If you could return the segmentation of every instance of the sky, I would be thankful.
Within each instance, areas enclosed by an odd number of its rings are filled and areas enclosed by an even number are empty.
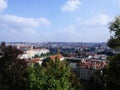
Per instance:
[[[109,29],[110,23],[114,21],[114,18],[120,15],[120,0],[0,0],[0,42],[4,41],[7,42],[14,42],[12,41],[19,42],[105,42],[109,39],[111,34],[110,35]]]

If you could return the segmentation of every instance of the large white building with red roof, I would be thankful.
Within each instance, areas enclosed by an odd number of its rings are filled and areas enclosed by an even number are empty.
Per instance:
[[[24,59],[31,58],[35,57],[35,55],[41,56],[39,55],[44,54],[50,53],[49,49],[43,48],[39,49],[31,49],[24,51],[24,54],[20,55],[19,54],[19,58]]]

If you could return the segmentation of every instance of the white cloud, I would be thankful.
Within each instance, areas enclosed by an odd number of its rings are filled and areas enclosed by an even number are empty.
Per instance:
[[[13,15],[8,15],[10,14],[4,15],[5,14],[0,14],[0,34],[1,38],[0,40],[11,41],[33,41],[38,40],[39,37],[37,36],[41,35],[41,37],[45,36],[42,34],[45,32],[44,30],[42,31],[42,29],[43,29],[51,24],[49,20],[45,18],[41,17],[43,18],[30,18],[24,17]],[[8,6],[7,4],[7,0],[0,0],[0,12],[4,11],[7,7]],[[44,32],[42,33],[40,32]]]
[[[65,3],[61,8],[63,12],[64,11],[65,12],[66,11],[70,12],[75,10],[79,8],[79,7],[82,3],[81,4],[80,0],[69,0],[66,2]]]
[[[5,0],[0,0],[0,12],[7,8],[8,4],[7,6],[7,1]]]
[[[100,14],[102,15],[98,15],[90,18],[86,20],[77,19],[77,21],[76,21],[72,24],[69,25],[62,29],[59,29],[58,32],[59,34],[60,32],[61,36],[65,36],[64,39],[65,37],[66,41],[71,41],[69,40],[74,41],[76,41],[74,40],[79,41],[84,41],[82,42],[87,41],[85,42],[89,41],[87,42],[91,41],[95,42],[100,41],[100,42],[107,41],[109,37],[110,33],[109,34],[108,26],[112,19],[112,18],[104,14]]]
[[[120,3],[120,0],[114,0],[118,3]]]
[[[26,32],[26,31],[30,33],[31,32],[32,32],[37,28],[40,26],[46,26],[50,25],[50,23],[47,19],[43,18],[29,18],[21,17],[13,15],[1,15],[0,18],[0,28],[1,28],[5,30],[17,32]]]
[[[89,19],[84,21],[83,24],[85,26],[96,26],[94,27],[99,26],[104,26],[109,24],[109,22],[113,19],[104,14],[102,14],[97,16],[92,17]]]

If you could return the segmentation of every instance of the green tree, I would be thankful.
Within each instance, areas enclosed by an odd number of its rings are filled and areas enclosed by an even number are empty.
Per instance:
[[[109,57],[110,61],[109,66],[107,70],[106,75],[104,76],[106,84],[105,84],[107,88],[107,90],[114,90],[112,89],[116,90],[120,90],[120,54],[116,54],[118,55],[112,56],[110,59]],[[111,37],[108,41],[108,43],[107,43],[109,47],[113,49],[118,50],[120,49],[120,16],[116,18],[115,19],[115,20],[111,23],[109,28],[110,30],[111,33],[112,31],[112,36]]]
[[[27,89],[30,90],[48,90],[46,88],[48,87],[46,86],[47,84],[46,80],[47,82],[47,75],[44,73],[46,73],[46,69],[42,67],[38,64],[36,63],[37,64],[32,63],[28,69],[28,77],[26,81],[27,85]]]
[[[44,66],[40,66],[39,64],[33,64],[35,63],[30,64],[28,63],[24,60],[20,60],[18,57],[18,55],[22,53],[20,50],[16,49],[16,47],[9,46],[5,46],[3,49],[3,55],[0,59],[0,90],[79,90],[80,85],[77,78],[76,77],[71,71],[67,64],[63,62],[60,62],[59,59],[55,58],[57,59],[54,61],[50,60],[50,58],[48,58],[46,62],[45,61]]]
[[[120,48],[120,16],[118,17],[116,17],[116,18],[110,25],[109,29],[112,34],[111,38],[107,41],[109,42],[107,43],[110,48],[116,49]]]
[[[101,75],[101,70],[96,71],[95,73],[91,78],[85,88],[85,90],[104,90],[104,84],[102,78],[103,75]]]
[[[120,54],[117,55],[116,54],[113,58],[112,56],[112,59],[109,64],[109,66],[106,73],[105,78],[104,76],[105,79],[107,90],[120,90]]]
[[[20,53],[23,53],[17,49],[16,48],[11,46],[6,46],[8,47],[4,47],[4,53],[3,55],[0,59],[0,90],[21,90],[25,89],[25,79],[27,75],[26,71],[27,65],[27,63],[23,60],[21,60],[17,58]]]
[[[27,81],[29,89],[31,90],[35,89],[36,90],[78,90],[79,87],[76,87],[72,85],[74,84],[70,81],[72,81],[75,83],[78,83],[74,81],[76,79],[75,78],[74,76],[71,76],[71,72],[72,73],[70,69],[65,63],[61,62],[57,59],[55,61],[51,61],[51,60],[48,62],[45,63],[47,64],[43,67],[38,64],[32,64],[29,69],[28,72],[29,70],[29,77]],[[69,80],[71,79],[69,78],[72,77],[74,80]]]

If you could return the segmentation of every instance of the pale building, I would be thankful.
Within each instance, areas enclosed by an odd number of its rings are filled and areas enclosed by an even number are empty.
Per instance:
[[[35,57],[33,56],[38,55],[40,56],[42,54],[46,54],[50,52],[48,49],[43,48],[41,49],[35,49],[27,50],[26,53],[27,54],[31,57]]]
[[[21,59],[26,59],[31,58],[31,56],[30,58],[28,54],[22,54],[17,57]]]
[[[30,49],[25,51],[24,54],[20,55],[19,56],[20,59],[24,59],[31,58],[35,57],[35,55],[39,55],[40,56],[42,54],[46,54],[50,52],[48,49],[43,48],[41,49]]]

